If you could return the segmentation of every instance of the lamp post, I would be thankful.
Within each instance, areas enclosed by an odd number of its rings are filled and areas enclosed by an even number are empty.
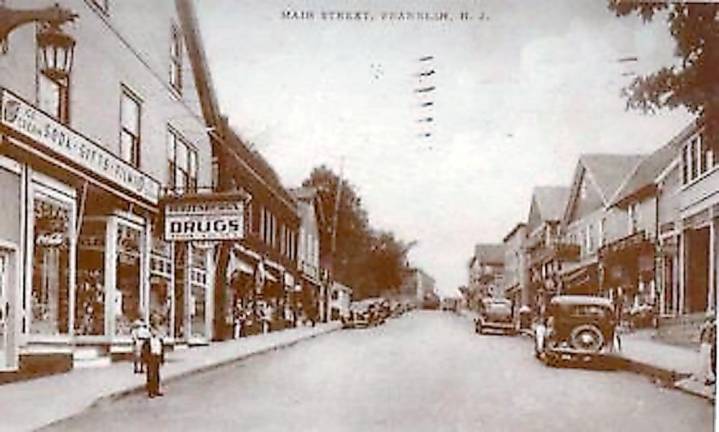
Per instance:
[[[61,8],[56,2],[54,6],[42,9],[36,9],[16,10],[0,5],[0,44],[7,46],[8,38],[11,32],[20,26],[34,22],[42,23],[42,27],[37,34],[37,48],[40,53],[41,70],[51,78],[58,79],[67,77],[71,71],[75,42],[74,38],[61,30],[60,26],[69,21],[73,21],[78,15],[67,9]]]

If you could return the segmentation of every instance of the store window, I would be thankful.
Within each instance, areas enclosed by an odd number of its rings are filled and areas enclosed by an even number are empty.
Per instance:
[[[102,220],[85,220],[82,225],[78,242],[77,263],[77,287],[75,303],[75,335],[103,335],[105,331],[105,301],[104,278],[104,266],[106,222]]]
[[[175,130],[169,128],[168,133],[168,162],[169,178],[168,185],[176,191],[180,193],[186,191],[196,191],[198,184],[197,180],[198,174],[198,159],[197,150],[192,146]]]
[[[201,248],[191,247],[191,266],[190,281],[191,293],[190,304],[191,326],[192,337],[201,339],[206,337],[206,308],[207,274],[205,257],[206,255],[206,250]]]
[[[34,198],[33,254],[31,305],[32,317],[30,325],[30,333],[45,335],[67,334],[69,326],[69,296],[70,276],[69,269],[71,256],[70,249],[70,226],[71,206],[54,199],[41,193],[36,192]]]
[[[38,72],[38,105],[39,109],[50,115],[63,124],[69,124],[69,82],[67,78],[53,78],[42,72]]]
[[[178,26],[173,24],[171,27],[170,62],[170,84],[177,92],[182,93],[182,33]]]
[[[115,335],[130,335],[132,324],[135,320],[142,318],[140,312],[141,258],[141,245],[142,233],[140,229],[119,222],[117,226],[116,289],[114,301],[115,321]]]
[[[120,157],[135,167],[139,167],[140,157],[140,130],[141,104],[139,98],[134,95],[127,89],[123,87],[122,91],[121,106]]]
[[[151,323],[165,335],[170,335],[171,323],[172,301],[172,292],[171,285],[173,268],[172,251],[171,244],[160,238],[154,237],[152,240],[152,247],[150,257],[150,293],[149,297],[150,317]]]

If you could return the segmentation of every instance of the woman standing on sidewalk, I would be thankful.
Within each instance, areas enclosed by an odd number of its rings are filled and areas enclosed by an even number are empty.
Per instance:
[[[705,385],[710,385],[715,383],[716,377],[715,367],[716,361],[716,324],[713,312],[708,312],[704,322],[701,327],[700,334],[700,359],[699,374],[698,378],[703,381]]]

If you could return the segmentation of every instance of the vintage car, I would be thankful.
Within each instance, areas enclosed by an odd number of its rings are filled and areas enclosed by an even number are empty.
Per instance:
[[[479,314],[475,321],[475,333],[482,334],[488,330],[493,330],[511,334],[516,333],[516,327],[513,318],[511,301],[503,298],[486,298],[482,300]]]
[[[550,366],[558,365],[562,361],[592,362],[613,351],[616,322],[613,305],[609,299],[600,297],[581,295],[561,295],[553,297],[546,309],[545,317],[535,328],[535,356]]]
[[[368,327],[376,325],[383,324],[385,321],[380,309],[380,303],[377,299],[373,298],[371,299],[366,299],[351,303],[350,308],[349,315],[345,317],[342,317],[342,323],[344,328],[351,328]]]

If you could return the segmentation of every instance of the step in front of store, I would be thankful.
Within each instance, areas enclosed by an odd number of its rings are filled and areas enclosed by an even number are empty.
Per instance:
[[[73,369],[73,356],[72,349],[68,346],[59,346],[51,344],[31,344],[30,346],[23,348],[19,355],[19,362],[17,370],[5,371],[0,371],[0,384],[3,384],[67,372]]]

